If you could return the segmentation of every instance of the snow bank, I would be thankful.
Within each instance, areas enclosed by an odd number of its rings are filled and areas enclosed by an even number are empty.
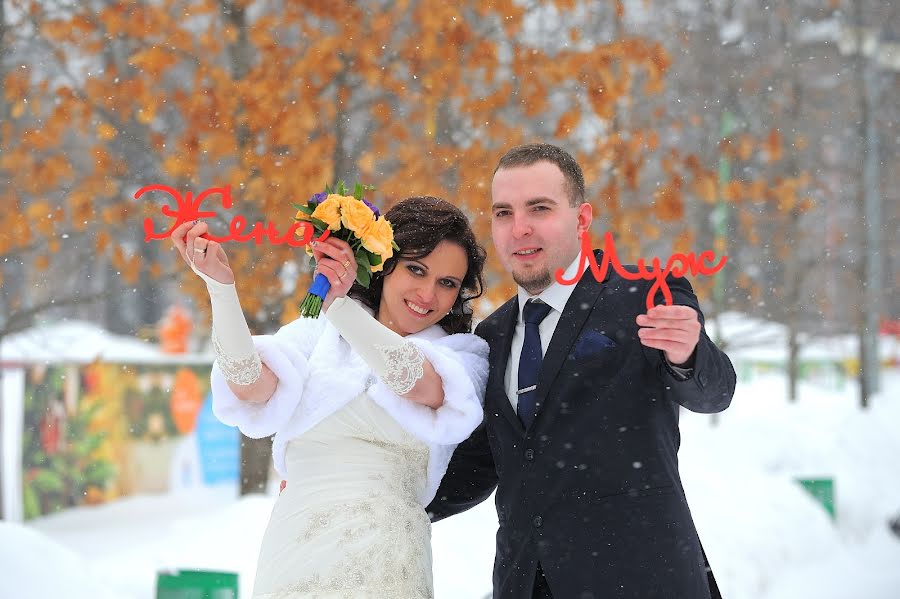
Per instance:
[[[0,521],[0,597],[12,599],[45,599],[59,597],[70,599],[103,599],[117,596],[102,585],[96,583],[86,560],[50,537],[33,529],[17,524]]]

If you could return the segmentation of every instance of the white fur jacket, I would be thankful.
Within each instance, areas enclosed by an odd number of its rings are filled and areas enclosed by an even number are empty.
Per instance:
[[[278,385],[272,397],[264,404],[241,401],[231,391],[218,364],[214,363],[211,376],[214,415],[223,423],[238,427],[247,437],[260,438],[274,434],[273,451],[274,465],[280,475],[285,476],[285,451],[289,441],[301,435],[344,406],[365,390],[374,373],[323,315],[316,319],[300,318],[284,326],[273,335],[254,336],[253,340],[262,360],[279,378]],[[488,371],[488,344],[473,334],[448,334],[436,324],[420,332],[406,337],[422,351],[443,381],[444,403],[437,410],[396,396],[379,378],[368,390],[368,395],[410,433],[429,446],[426,490],[420,502],[425,506],[433,499],[454,450],[482,422],[484,394]]]

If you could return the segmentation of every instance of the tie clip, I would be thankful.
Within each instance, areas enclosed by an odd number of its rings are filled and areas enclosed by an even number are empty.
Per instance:
[[[529,392],[535,390],[536,390],[537,386],[536,384],[531,386],[517,390],[516,393],[518,395]]]

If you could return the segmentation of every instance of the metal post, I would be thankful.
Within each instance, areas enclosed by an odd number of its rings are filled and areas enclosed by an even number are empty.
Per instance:
[[[726,254],[729,213],[728,205],[724,200],[724,189],[731,180],[731,167],[728,155],[723,153],[719,156],[718,171],[718,186],[717,203],[713,214],[714,236],[714,250],[717,256],[722,256]],[[714,295],[715,315],[717,319],[724,310],[724,298],[726,278],[723,270],[715,275],[714,284]],[[725,139],[731,136],[733,131],[733,115],[727,107],[721,115],[720,139]],[[720,327],[717,326],[717,343],[721,341]]]
[[[728,222],[729,216],[728,206],[724,199],[724,190],[731,178],[731,167],[729,158],[726,153],[720,153],[718,168],[717,204],[713,213],[714,239],[714,250],[717,256],[726,256]],[[721,321],[720,317],[724,310],[725,283],[726,279],[724,269],[715,274],[713,295],[714,307],[714,319],[716,326],[715,343],[721,347],[723,339]],[[720,131],[720,141],[732,136],[733,128],[733,115],[727,107],[722,113]],[[712,414],[710,421],[711,426],[716,426],[719,421],[719,414]]]
[[[870,397],[880,390],[880,365],[878,353],[878,331],[881,312],[882,266],[880,230],[883,222],[882,218],[880,184],[880,159],[877,121],[879,101],[878,41],[877,35],[872,55],[865,62],[864,76],[865,112],[866,117],[863,168],[865,249],[864,328],[862,357],[866,361],[863,365],[864,387]]]

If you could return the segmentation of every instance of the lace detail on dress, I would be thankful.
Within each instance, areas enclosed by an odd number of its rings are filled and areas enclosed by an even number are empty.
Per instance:
[[[369,497],[355,501],[343,502],[313,511],[296,538],[300,546],[336,537],[335,547],[346,555],[325,571],[311,574],[272,593],[262,595],[267,599],[284,599],[325,597],[355,599],[362,596],[383,599],[432,599],[431,576],[423,568],[430,564],[431,525],[428,516],[416,498],[428,458],[428,448],[422,444],[393,444],[374,438],[364,440],[393,454],[397,468],[392,472],[371,473],[367,478],[381,483]],[[377,548],[359,540],[378,538]]]
[[[271,596],[288,598],[307,593],[312,597],[328,593],[328,597],[336,596],[354,598],[366,593],[387,599],[432,599],[430,579],[421,570],[420,564],[429,563],[426,546],[430,539],[430,521],[424,510],[419,505],[406,505],[384,499],[373,498],[351,503],[342,503],[315,513],[310,524],[297,539],[300,543],[308,542],[321,535],[337,534],[339,539],[336,546],[350,552],[327,572],[319,572],[281,589]],[[352,551],[354,542],[376,534],[383,546],[380,551],[368,546],[363,552]],[[349,513],[363,516],[358,525],[347,527],[342,531],[328,526],[332,521],[340,522]]]
[[[212,343],[217,362],[226,380],[239,385],[248,385],[254,383],[260,378],[262,371],[262,364],[258,352],[254,351],[252,355],[237,357],[233,357],[226,354],[214,335],[212,337]]]
[[[381,353],[387,364],[388,369],[382,379],[391,390],[398,395],[403,395],[409,392],[415,385],[418,380],[424,376],[424,370],[423,366],[425,358],[420,349],[413,343],[407,341],[398,346],[376,345],[376,349]]]

